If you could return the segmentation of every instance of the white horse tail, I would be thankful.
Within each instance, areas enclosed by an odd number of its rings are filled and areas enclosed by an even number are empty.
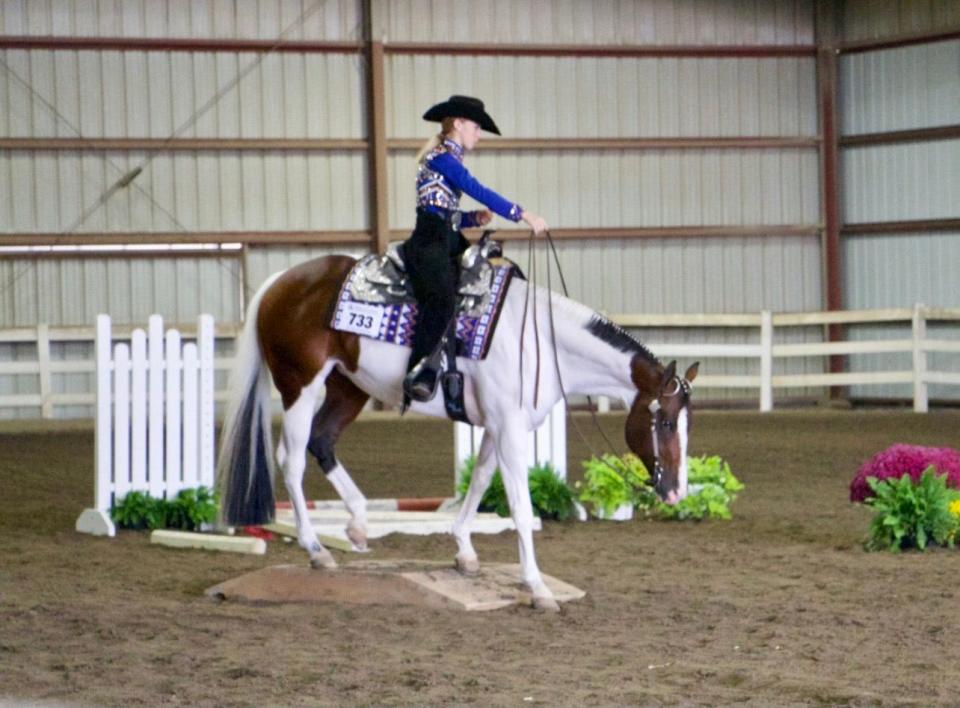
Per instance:
[[[278,273],[268,278],[253,297],[248,307],[244,326],[238,342],[234,365],[229,378],[229,395],[222,432],[217,474],[221,500],[221,522],[228,526],[262,525],[272,521],[275,513],[274,488],[275,467],[272,452],[271,410],[269,373],[264,364],[257,336],[257,314],[263,295],[269,286],[279,277]]]

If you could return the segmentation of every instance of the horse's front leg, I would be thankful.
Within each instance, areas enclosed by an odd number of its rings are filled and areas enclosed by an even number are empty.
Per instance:
[[[461,506],[459,513],[453,525],[453,534],[458,545],[458,551],[455,561],[457,569],[464,575],[476,575],[479,571],[479,561],[471,540],[470,529],[483,495],[489,485],[495,471],[496,459],[494,441],[489,432],[484,432],[473,471],[468,491]]]
[[[294,405],[284,412],[283,421],[283,441],[284,449],[280,461],[284,475],[284,481],[295,517],[299,544],[309,554],[311,566],[318,569],[322,568],[331,569],[336,568],[337,564],[331,553],[320,543],[310,520],[302,486],[303,477],[306,464],[306,450],[310,432],[313,408],[313,401],[307,396],[302,396]]]
[[[517,422],[505,421],[505,425],[497,432],[495,445],[501,473],[511,510],[512,517],[517,529],[520,561],[523,579],[532,593],[534,608],[557,611],[559,607],[552,592],[543,581],[535,557],[533,539],[533,511],[529,490],[528,471],[525,463],[526,457],[527,435],[523,426]]]

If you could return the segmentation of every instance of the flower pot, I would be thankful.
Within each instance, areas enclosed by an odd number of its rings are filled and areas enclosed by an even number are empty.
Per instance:
[[[594,508],[594,515],[599,519],[608,520],[623,521],[632,519],[634,510],[632,503],[627,502],[614,509],[608,516],[603,508]]]

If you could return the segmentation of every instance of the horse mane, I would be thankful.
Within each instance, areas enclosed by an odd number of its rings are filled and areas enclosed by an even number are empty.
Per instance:
[[[641,355],[650,363],[656,365],[661,365],[659,359],[646,347],[624,329],[601,315],[594,313],[585,326],[586,330],[599,339],[622,352]]]

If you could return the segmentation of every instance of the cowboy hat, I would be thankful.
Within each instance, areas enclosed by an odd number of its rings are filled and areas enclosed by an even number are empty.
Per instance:
[[[448,117],[457,118],[464,118],[474,121],[485,131],[500,135],[500,131],[491,117],[485,112],[483,102],[479,99],[473,97],[458,95],[453,95],[447,101],[434,105],[423,115],[423,119],[432,122],[439,122]]]

